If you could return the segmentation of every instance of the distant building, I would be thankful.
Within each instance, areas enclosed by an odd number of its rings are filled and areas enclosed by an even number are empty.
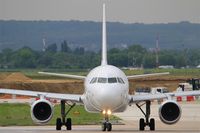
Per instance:
[[[164,69],[174,69],[174,66],[172,65],[162,65],[164,66],[160,66],[157,68]]]
[[[144,68],[142,67],[123,67],[120,69],[127,70],[142,70]]]

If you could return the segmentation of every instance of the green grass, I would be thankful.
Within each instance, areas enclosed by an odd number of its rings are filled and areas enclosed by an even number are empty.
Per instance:
[[[3,103],[5,104],[0,104],[0,126],[22,126],[28,126],[35,125],[32,120],[31,118],[30,111],[30,106],[27,104],[13,104]],[[75,106],[71,111],[69,114],[69,117],[72,118],[72,123],[76,125],[95,124],[100,124],[103,118],[102,114],[90,113],[86,112],[83,106]],[[52,119],[48,124],[49,125],[55,125],[56,119],[58,117],[60,117],[60,106],[56,105],[54,109],[54,115]],[[112,115],[111,120],[119,121],[118,120],[120,119]]]

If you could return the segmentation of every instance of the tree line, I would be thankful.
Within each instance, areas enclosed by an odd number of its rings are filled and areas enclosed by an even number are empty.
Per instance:
[[[11,49],[7,48],[2,50],[0,54],[0,68],[45,68],[68,69],[89,69],[99,65],[101,58],[101,49],[99,52],[87,51],[82,47],[78,47],[74,49],[70,48],[67,41],[62,41],[60,50],[59,51],[56,43],[50,45],[43,51],[37,51],[32,49],[28,47],[24,47],[15,51]],[[113,48],[108,51],[108,63],[120,67],[134,67],[155,68],[156,66],[156,55],[154,50],[149,50],[145,48],[140,45],[132,45],[128,47],[123,49]],[[179,50],[169,49],[159,50],[158,56],[159,58],[159,65],[172,65],[178,68],[183,67],[190,66],[194,67],[200,64],[200,49],[187,49]]]

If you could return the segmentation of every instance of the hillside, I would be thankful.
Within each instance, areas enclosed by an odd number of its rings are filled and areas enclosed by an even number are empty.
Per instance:
[[[72,47],[82,46],[90,50],[99,50],[101,41],[101,22],[77,21],[0,21],[0,50],[7,48],[11,48],[16,49],[20,48],[24,46],[28,46],[36,50],[42,50],[42,39],[46,37],[46,44],[56,43],[59,45],[63,40],[67,40]],[[155,42],[156,36],[159,32],[160,40],[160,48],[179,49],[183,47],[187,48],[200,48],[200,24],[194,24],[187,22],[176,23],[162,24],[141,24],[137,23],[133,24],[126,24],[114,22],[109,22],[107,26],[108,26],[108,39],[109,47],[121,47],[125,45],[139,44],[147,48],[155,47]]]

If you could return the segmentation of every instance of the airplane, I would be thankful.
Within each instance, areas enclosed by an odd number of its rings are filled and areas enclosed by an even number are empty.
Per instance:
[[[151,110],[151,101],[156,100],[165,99],[163,103],[159,106],[159,116],[161,121],[166,124],[173,124],[179,121],[181,114],[181,108],[176,101],[173,100],[173,97],[182,96],[186,96],[190,95],[193,96],[200,95],[200,91],[178,92],[173,93],[173,92],[161,94],[131,95],[129,93],[129,79],[141,78],[151,76],[160,76],[164,75],[169,74],[168,72],[162,73],[158,73],[138,75],[126,76],[124,72],[118,68],[112,65],[109,65],[107,61],[107,50],[106,27],[105,4],[103,4],[103,11],[102,34],[102,54],[101,65],[94,68],[89,72],[87,76],[82,76],[65,74],[44,72],[38,72],[42,74],[57,76],[82,80],[84,80],[84,87],[85,89],[83,95],[41,92],[34,91],[20,90],[0,88],[0,93],[8,94],[23,95],[35,97],[39,97],[39,100],[34,101],[34,102],[31,106],[31,117],[34,122],[40,124],[44,124],[48,123],[51,119],[53,115],[53,104],[47,99],[56,99],[60,100],[61,112],[61,118],[57,118],[56,123],[56,130],[61,130],[63,125],[68,130],[72,130],[72,119],[67,117],[67,116],[71,109],[78,103],[83,104],[86,111],[93,113],[102,113],[104,116],[104,120],[102,123],[102,131],[112,131],[112,125],[109,119],[112,113],[123,112],[126,110],[127,106],[135,104],[141,111],[145,116],[139,120],[139,130],[144,131],[146,126],[150,126],[150,130],[155,130],[155,118],[150,118]],[[66,111],[66,106],[69,102],[73,104],[69,104],[70,108]],[[141,107],[144,105],[147,106],[145,110]]]

